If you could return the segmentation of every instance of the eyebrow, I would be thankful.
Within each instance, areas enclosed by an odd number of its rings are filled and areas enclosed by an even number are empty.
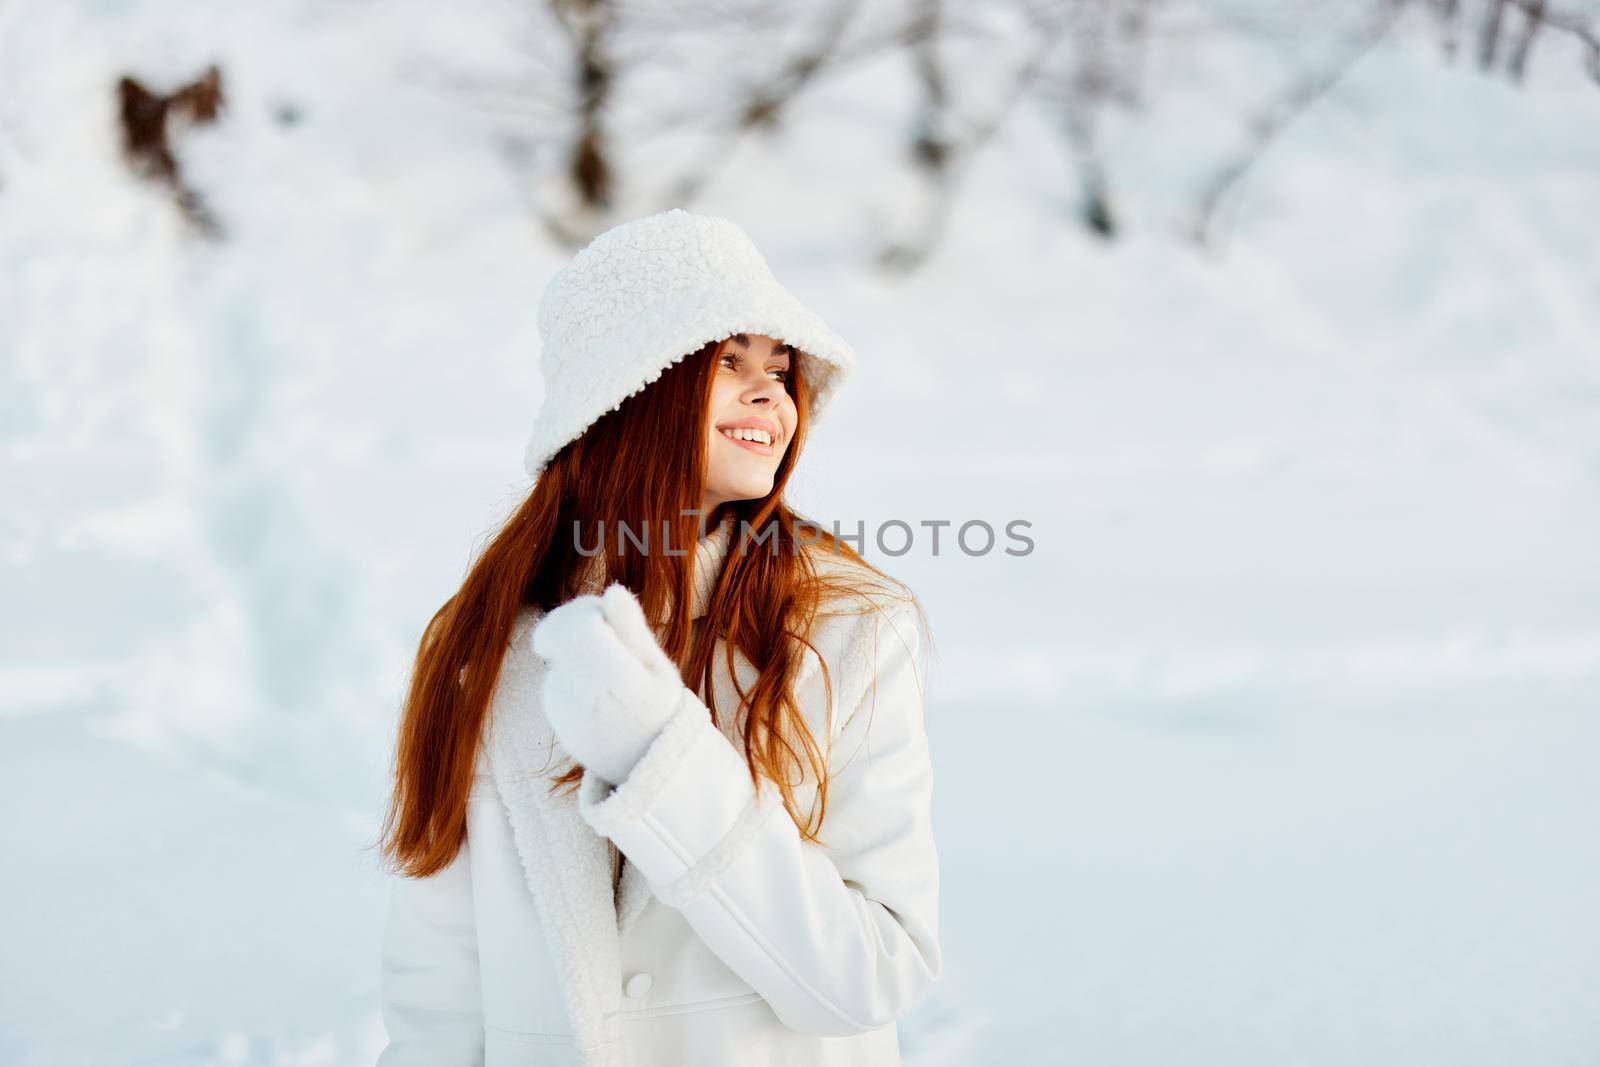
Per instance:
[[[781,342],[772,349],[772,355],[788,354],[792,358],[797,354],[797,350],[790,344]],[[739,347],[745,349],[749,348],[748,335],[744,333],[735,333],[728,338]]]

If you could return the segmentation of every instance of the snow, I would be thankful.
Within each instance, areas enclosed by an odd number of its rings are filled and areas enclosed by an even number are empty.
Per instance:
[[[1600,215],[1593,211],[1600,92],[1561,40],[1542,40],[1524,88],[1445,62],[1413,27],[1373,51],[1273,144],[1220,216],[1225,240],[1204,252],[1181,237],[1184,206],[1244,136],[1243,116],[1267,95],[1272,50],[1174,39],[1152,58],[1159,92],[1105,130],[1123,237],[1101,245],[1075,225],[1071,167],[1047,114],[1021,109],[969,176],[936,255],[905,279],[871,270],[878,242],[913,225],[920,189],[898,160],[909,100],[902,64],[889,57],[819,86],[780,136],[732,145],[695,209],[732,216],[751,232],[783,281],[857,345],[862,368],[811,444],[794,495],[808,515],[868,527],[869,553],[923,596],[935,628],[929,718],[937,764],[946,976],[901,1029],[907,1063],[1580,1065],[1600,1054],[1596,751],[1600,753],[1600,364]],[[11,1064],[361,1064],[378,1053],[377,954],[384,886],[373,851],[397,706],[420,628],[524,486],[519,457],[538,390],[535,300],[564,255],[536,223],[519,119],[451,87],[465,75],[530,80],[540,31],[516,5],[326,2],[198,6],[163,0],[11,2],[0,7],[0,560],[0,907],[9,918],[0,977],[0,1062]],[[166,88],[221,63],[229,110],[179,142],[184,169],[227,228],[216,246],[186,238],[162,191],[128,177],[115,152],[112,80],[125,69]],[[1033,554],[965,556],[950,539],[961,522],[1029,520]],[[897,558],[869,544],[888,520],[951,520],[936,557],[925,535]],[[696,140],[680,132],[622,158],[642,211],[654,208],[644,150],[687,160]],[[1195,6],[1223,22],[1251,5]]]

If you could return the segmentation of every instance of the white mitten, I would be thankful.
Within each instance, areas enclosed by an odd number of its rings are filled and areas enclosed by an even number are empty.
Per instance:
[[[699,699],[682,683],[678,668],[661,648],[634,594],[624,585],[613,582],[600,595],[584,594],[556,607],[534,626],[530,637],[535,653],[550,662],[544,683],[542,699],[546,716],[559,742],[576,761],[613,785],[622,783],[685,698]]]

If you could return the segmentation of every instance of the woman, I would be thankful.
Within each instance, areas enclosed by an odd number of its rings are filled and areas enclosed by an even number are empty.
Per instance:
[[[535,485],[425,629],[404,711],[382,848],[395,867],[384,938],[382,1007],[389,1038],[380,1065],[597,1065],[679,1067],[900,1063],[895,1023],[939,977],[938,866],[931,824],[931,772],[921,698],[921,609],[912,595],[834,537],[805,523],[781,499],[811,425],[854,365],[850,348],[779,286],[749,238],[731,221],[674,210],[632,221],[598,236],[550,281],[539,314],[546,393],[524,460]]]

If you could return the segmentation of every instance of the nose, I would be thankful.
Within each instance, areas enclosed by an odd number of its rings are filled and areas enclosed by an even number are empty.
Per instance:
[[[763,381],[755,385],[746,393],[745,398],[748,402],[771,405],[776,405],[778,401],[785,391],[784,383],[765,376]]]

